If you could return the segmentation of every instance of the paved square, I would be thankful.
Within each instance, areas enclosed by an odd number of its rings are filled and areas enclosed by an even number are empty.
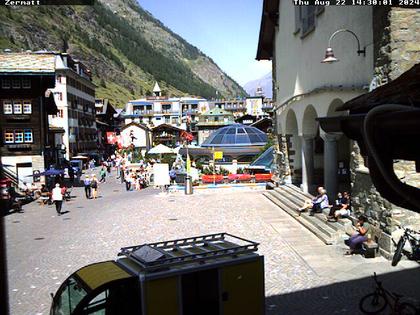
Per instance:
[[[164,195],[151,188],[138,192],[126,192],[124,187],[109,177],[108,182],[99,186],[99,200],[87,200],[83,195],[83,188],[74,188],[75,198],[64,204],[63,211],[70,211],[58,218],[53,206],[40,206],[35,202],[24,207],[25,212],[12,214],[6,217],[7,247],[11,314],[48,314],[51,299],[48,293],[55,292],[59,285],[68,275],[84,265],[102,260],[115,259],[120,247],[164,240],[225,231],[261,243],[259,253],[265,255],[265,268],[267,304],[267,314],[308,314],[358,313],[358,300],[372,288],[371,276],[374,272],[387,273],[384,284],[403,294],[409,294],[420,288],[420,273],[417,263],[404,261],[394,269],[384,258],[366,259],[359,256],[343,257],[344,246],[326,246],[296,221],[278,208],[262,195],[262,190],[228,190],[196,191],[194,195],[186,196],[181,193]]]

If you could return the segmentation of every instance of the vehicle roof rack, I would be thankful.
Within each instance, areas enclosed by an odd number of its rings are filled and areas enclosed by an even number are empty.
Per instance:
[[[249,254],[258,250],[258,243],[226,233],[219,233],[193,237],[146,244],[127,247],[122,247],[117,256],[124,256],[139,265],[145,270],[148,271],[194,263],[198,263],[203,264],[211,260],[215,260],[224,257],[237,257],[238,255]]]

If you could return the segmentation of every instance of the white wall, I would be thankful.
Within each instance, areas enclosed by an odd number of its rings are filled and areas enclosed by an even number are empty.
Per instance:
[[[301,40],[300,34],[295,35],[295,8],[292,1],[280,1],[279,16],[279,24],[275,36],[275,55],[277,99],[277,105],[281,104],[292,96],[308,92],[316,88],[324,86],[338,86],[365,85],[369,83],[373,75],[373,45],[368,46],[366,57],[356,55],[357,45],[355,38],[350,33],[340,33],[334,38],[332,45],[335,55],[340,61],[332,64],[324,64],[320,62],[324,57],[330,35],[335,31],[342,28],[346,28],[356,33],[359,38],[362,47],[373,42],[372,31],[372,8],[367,6],[356,7],[344,6],[346,7],[334,6],[325,7],[325,11],[317,16],[316,29]]]
[[[147,147],[147,142],[148,132],[142,128],[135,126],[131,126],[121,131],[121,135],[123,142],[123,146],[128,146],[131,144],[130,131],[133,130],[133,133],[136,138],[133,143],[134,143],[135,147]]]

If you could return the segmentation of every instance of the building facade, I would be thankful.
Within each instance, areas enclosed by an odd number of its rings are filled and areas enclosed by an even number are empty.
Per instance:
[[[107,143],[107,132],[115,132],[118,127],[118,123],[115,116],[117,113],[115,109],[109,101],[108,99],[95,99],[95,109],[97,132],[98,144],[99,150],[108,155],[113,153],[114,146]]]
[[[14,53],[0,54],[0,102],[1,106],[0,115],[0,128],[1,132],[0,149],[0,158],[4,168],[16,180],[15,185],[24,181],[29,182],[40,180],[30,176],[43,171],[50,165],[55,164],[58,159],[55,144],[54,133],[49,131],[48,114],[55,114],[57,110],[53,95],[50,91],[55,85],[55,68],[58,61],[56,56],[52,54]]]
[[[419,55],[420,49],[417,36],[420,30],[419,11],[400,8],[317,6],[294,6],[291,1],[264,1],[257,59],[273,60],[273,91],[275,126],[278,143],[277,156],[286,157],[286,163],[280,167],[284,179],[312,193],[317,186],[325,186],[331,199],[339,191],[350,190],[352,195],[352,206],[356,214],[363,213],[368,215],[376,227],[382,253],[388,256],[392,249],[391,235],[395,225],[392,206],[377,193],[369,177],[369,173],[360,156],[357,145],[340,132],[328,133],[320,128],[316,118],[340,116],[348,113],[335,110],[342,104],[394,78],[420,61]],[[322,63],[326,49],[330,43],[337,61],[330,64]]]
[[[58,109],[57,115],[51,115],[49,118],[50,124],[55,127],[60,127],[64,129],[63,141],[66,148],[66,158],[68,159],[81,153],[95,153],[98,149],[98,143],[96,122],[95,95],[95,85],[93,84],[90,70],[78,60],[74,59],[69,55],[65,53],[57,54],[59,61],[55,70],[56,82],[54,90],[54,95]]]
[[[196,125],[197,131],[197,139],[198,145],[201,145],[209,136],[213,131],[217,129],[234,123],[234,117],[232,113],[222,109],[218,107],[215,107],[200,115],[199,121]]]

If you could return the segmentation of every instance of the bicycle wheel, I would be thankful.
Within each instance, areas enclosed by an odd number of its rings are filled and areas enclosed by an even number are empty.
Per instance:
[[[388,303],[388,302],[384,296],[379,294],[376,292],[364,296],[360,301],[359,304],[359,309],[365,314],[379,314],[387,307]]]
[[[400,303],[397,309],[397,314],[404,315],[414,315],[419,314],[417,308],[413,304],[406,302]]]
[[[402,253],[405,241],[402,237],[398,242],[397,247],[392,260],[392,266],[396,266],[401,259],[402,255]]]

